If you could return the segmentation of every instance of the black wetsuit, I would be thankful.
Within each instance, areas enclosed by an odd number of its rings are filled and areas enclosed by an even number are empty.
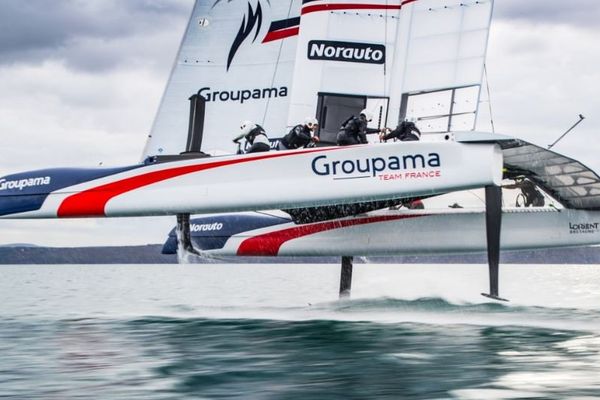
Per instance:
[[[368,143],[366,135],[373,133],[378,133],[380,129],[370,128],[367,127],[368,122],[362,117],[353,117],[344,124],[338,133],[337,138],[337,145],[342,146]]]
[[[295,126],[293,129],[280,140],[280,149],[284,150],[287,149],[296,149],[300,148],[305,147],[311,142],[312,138],[311,134],[311,130],[305,125],[300,124]]]
[[[420,140],[421,133],[414,123],[409,121],[402,121],[396,128],[384,136],[382,140],[386,141],[390,139],[398,139],[401,141],[416,141]]]
[[[261,152],[265,152],[270,150],[270,146],[268,143],[268,138],[264,129],[260,125],[256,124],[255,128],[252,129],[245,137],[246,141],[252,146],[245,152],[248,153]],[[256,140],[258,136],[264,136],[264,139]]]

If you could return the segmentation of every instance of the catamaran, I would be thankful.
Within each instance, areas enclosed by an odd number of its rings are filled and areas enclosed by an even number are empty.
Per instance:
[[[177,235],[169,239],[167,248],[224,255],[342,255],[341,295],[350,292],[352,256],[488,251],[491,298],[498,299],[498,263],[500,250],[600,244],[600,179],[596,173],[575,160],[513,137],[475,131],[480,101],[493,0],[349,0],[215,1],[195,4],[140,163],[116,168],[60,168],[19,173],[0,178],[0,218],[63,218],[177,215]],[[279,138],[309,115],[319,120],[320,147],[239,155],[232,140],[244,119],[263,125],[276,148]],[[373,136],[369,144],[339,147],[334,144],[341,123],[365,108],[375,115],[368,127],[381,129],[414,117],[423,134],[422,141],[381,143]],[[505,179],[526,182],[545,193],[553,207],[502,208],[502,184]],[[449,208],[434,210],[427,203],[470,188],[485,191],[483,207],[473,209]],[[425,209],[413,209],[415,202],[425,202]],[[189,222],[191,214],[209,214]]]

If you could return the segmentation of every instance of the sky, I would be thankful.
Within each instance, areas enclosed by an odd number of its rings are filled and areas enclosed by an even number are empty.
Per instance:
[[[193,0],[1,0],[0,6],[0,176],[20,171],[63,166],[127,165],[138,162],[193,4]],[[550,144],[578,119],[580,113],[587,117],[580,126],[553,149],[577,159],[599,172],[600,128],[600,24],[600,2],[593,0],[496,0],[487,58],[487,75],[491,93],[492,113],[496,132],[510,134],[543,146]],[[56,246],[128,245],[163,242],[174,223],[175,217],[149,217],[145,218],[67,220],[0,220],[0,244],[21,243]],[[490,130],[488,103],[482,103],[478,129]]]

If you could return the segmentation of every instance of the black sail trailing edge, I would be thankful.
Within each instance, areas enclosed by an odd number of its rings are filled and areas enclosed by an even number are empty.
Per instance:
[[[206,99],[198,94],[194,94],[189,98],[190,102],[190,109],[188,135],[185,152],[181,153],[182,155],[203,156],[207,156],[201,150],[202,140],[204,129],[204,124],[206,109]],[[189,253],[195,254],[199,254],[192,244],[190,228],[190,213],[181,213],[176,215],[177,221],[177,239],[179,244],[179,248],[181,248]]]
[[[202,140],[204,129],[204,124],[206,109],[206,99],[198,94],[194,94],[189,98],[190,102],[190,109],[188,135],[185,153],[197,153],[201,151]]]

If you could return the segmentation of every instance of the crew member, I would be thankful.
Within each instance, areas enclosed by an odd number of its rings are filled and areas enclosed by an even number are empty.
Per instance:
[[[384,132],[381,130],[367,127],[368,123],[372,120],[373,115],[368,109],[363,109],[358,117],[351,116],[342,126],[337,136],[337,145],[342,146],[368,143],[367,134]]]
[[[240,139],[244,138],[250,147],[245,153],[265,152],[270,150],[270,146],[268,138],[264,129],[260,125],[256,124],[251,121],[246,120],[241,123],[240,130],[240,134],[232,142],[239,144]]]
[[[524,199],[524,207],[543,207],[545,204],[545,199],[542,193],[541,193],[533,182],[523,177],[515,178],[515,183],[511,185],[505,185],[502,187],[509,189],[520,189],[522,195]],[[518,201],[516,206],[519,206]]]
[[[416,141],[420,140],[421,133],[415,123],[416,121],[415,117],[410,119],[406,119],[403,121],[393,130],[386,128],[387,133],[380,133],[380,140],[385,141],[392,139],[398,139],[401,141]]]
[[[312,117],[306,117],[303,124],[300,124],[293,127],[292,130],[281,139],[279,145],[279,150],[298,149],[319,141],[319,137],[315,136],[318,126],[318,122],[316,118]]]

